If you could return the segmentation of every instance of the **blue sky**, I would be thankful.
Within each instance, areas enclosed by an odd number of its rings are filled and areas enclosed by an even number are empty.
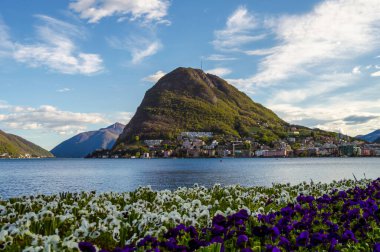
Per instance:
[[[380,127],[380,6],[377,0],[356,0],[302,1],[290,0],[244,1],[196,0],[192,1],[166,0],[81,0],[63,1],[33,0],[1,0],[0,8],[0,129],[19,135],[48,149],[79,132],[97,129],[116,122],[127,123],[140,103],[146,90],[152,86],[162,75],[180,66],[199,68],[202,60],[204,70],[222,77],[246,93],[254,100],[272,109],[281,117],[289,122],[355,135],[367,133]]]

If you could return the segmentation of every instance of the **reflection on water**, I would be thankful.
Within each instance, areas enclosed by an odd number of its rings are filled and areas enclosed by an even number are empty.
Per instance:
[[[273,183],[282,183],[286,182],[297,183],[309,180],[327,182],[344,178],[353,178],[353,173],[358,178],[366,177],[371,178],[380,177],[380,158],[303,158],[301,159],[171,159],[130,160],[120,159],[105,160],[93,159],[60,159],[38,160],[0,160],[0,195],[5,198],[10,197],[40,193],[55,193],[63,191],[86,191],[95,190],[99,192],[110,191],[130,191],[140,186],[150,185],[155,189],[174,189],[181,186],[191,186],[195,183],[207,186],[211,186],[216,183],[224,185],[239,184],[245,186],[262,185],[269,186]]]

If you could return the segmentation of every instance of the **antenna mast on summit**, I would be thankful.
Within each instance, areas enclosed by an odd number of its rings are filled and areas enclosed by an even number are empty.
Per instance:
[[[203,70],[203,61],[201,59],[201,70]]]

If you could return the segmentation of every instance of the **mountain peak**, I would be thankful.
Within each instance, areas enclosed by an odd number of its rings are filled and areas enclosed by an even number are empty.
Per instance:
[[[66,140],[55,147],[51,151],[56,157],[75,158],[79,158],[84,157],[89,154],[98,149],[110,149],[114,144],[116,140],[124,128],[124,125],[120,123],[115,123],[107,127],[94,131],[84,132],[76,135],[71,138]]]
[[[158,88],[173,89],[177,90],[182,89],[188,90],[195,87],[199,87],[205,89],[208,87],[214,87],[214,84],[211,78],[212,75],[205,73],[204,70],[191,68],[179,67],[165,75],[158,81],[154,87]],[[213,76],[215,79],[216,76]]]
[[[117,122],[105,128],[108,129],[121,129],[119,128],[124,129],[125,125],[118,122]]]
[[[131,140],[137,135],[142,139],[166,139],[175,138],[181,131],[211,131],[217,134],[240,136],[254,136],[264,132],[268,132],[268,128],[273,128],[273,132],[287,124],[279,118],[270,110],[257,103],[253,102],[248,96],[231,85],[224,80],[214,75],[206,73],[200,69],[179,67],[164,76],[151,88],[146,93],[134,116],[127,125],[118,140],[118,143],[126,143]],[[274,132],[273,137],[278,138]]]

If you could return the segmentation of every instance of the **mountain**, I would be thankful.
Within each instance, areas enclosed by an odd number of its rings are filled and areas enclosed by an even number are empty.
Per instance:
[[[373,142],[375,143],[379,143],[380,145],[380,137],[378,138]]]
[[[253,101],[245,94],[215,75],[208,74],[199,69],[186,68],[180,67],[164,76],[151,88],[147,91],[136,113],[127,125],[117,141],[115,148],[119,145],[132,143],[137,135],[141,139],[175,139],[180,132],[187,131],[209,131],[215,134],[236,136],[241,137],[250,136],[269,142],[285,135],[290,125],[281,119],[272,111]]]
[[[32,157],[54,157],[51,153],[44,149],[18,136],[12,134],[8,134],[0,130],[0,156],[20,157],[24,157],[28,155]]]
[[[376,130],[368,134],[364,135],[360,135],[356,136],[356,138],[369,142],[375,142],[379,140],[380,138],[380,129]]]
[[[61,143],[50,151],[57,157],[68,158],[81,158],[98,149],[110,149],[114,144],[116,140],[122,132],[125,126],[124,124],[116,123],[108,127],[100,129],[96,131],[83,132]]]

